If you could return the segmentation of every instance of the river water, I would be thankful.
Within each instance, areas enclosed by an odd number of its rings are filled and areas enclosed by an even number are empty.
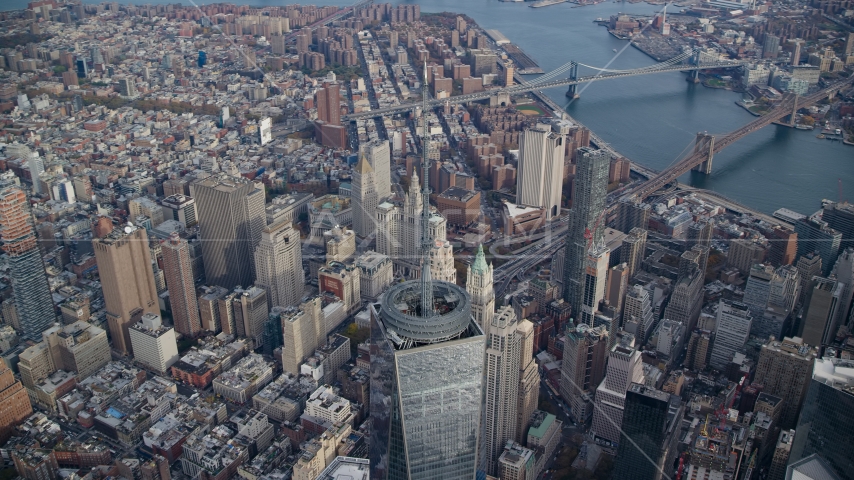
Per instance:
[[[571,102],[566,98],[564,89],[553,89],[547,93],[573,116],[593,130],[618,151],[642,165],[661,170],[688,153],[697,131],[723,135],[750,121],[753,117],[734,103],[741,95],[730,91],[711,89],[686,82],[684,74],[673,72],[605,81],[579,86],[580,98]],[[784,207],[806,214],[816,211],[822,198],[837,199],[838,181],[843,180],[843,197],[854,200],[854,147],[815,138],[817,132],[801,131],[773,125],[747,136],[715,156],[712,175],[707,176],[692,172],[679,179],[694,186],[713,190],[765,213]],[[610,2],[577,8],[568,3],[535,9],[521,3],[505,3],[494,0],[403,0],[390,3],[419,3],[423,12],[447,11],[468,14],[483,28],[499,30],[514,43],[518,45],[547,72],[571,60],[590,65],[621,69],[641,67],[655,63],[650,57],[608,34],[605,28],[592,22],[598,17],[606,18],[618,12],[641,13],[657,12],[660,6]],[[7,0],[1,8],[25,8],[26,0]],[[353,2],[335,0],[315,0],[314,5],[348,5]],[[260,6],[285,4],[268,0],[252,0],[244,3]],[[145,3],[177,3],[173,0],[156,0]]]

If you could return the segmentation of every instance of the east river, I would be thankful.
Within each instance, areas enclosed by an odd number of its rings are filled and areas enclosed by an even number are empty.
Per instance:
[[[686,82],[684,74],[674,72],[611,80],[580,86],[580,98],[569,103],[562,88],[547,92],[572,115],[633,161],[660,171],[687,153],[698,131],[724,135],[750,121],[753,117],[734,103],[741,95],[730,91],[711,89]],[[680,181],[716,191],[746,205],[768,214],[782,206],[806,214],[819,210],[821,198],[837,199],[838,179],[843,180],[843,197],[854,200],[854,147],[815,138],[818,131],[802,131],[771,125],[742,139],[715,156],[713,172],[710,176],[693,173],[685,175]],[[593,21],[598,17],[606,18],[618,12],[645,13],[657,12],[661,6],[609,2],[577,8],[569,3],[534,9],[523,3],[505,3],[494,0],[446,0],[396,1],[390,3],[418,3],[424,13],[445,11],[463,13],[474,19],[482,28],[497,29],[519,46],[547,72],[571,60],[590,65],[620,69],[636,68],[656,63],[650,57],[610,35]],[[280,1],[265,0],[237,1],[258,6],[283,5]],[[318,5],[349,5],[353,3],[339,0],[304,1]],[[26,8],[26,0],[12,0],[2,8]],[[177,3],[173,0],[156,0],[141,3]],[[582,69],[581,75],[593,73]]]

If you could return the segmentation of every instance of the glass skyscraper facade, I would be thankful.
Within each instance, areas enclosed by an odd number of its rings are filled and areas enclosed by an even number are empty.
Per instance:
[[[817,453],[843,480],[854,480],[854,442],[852,438],[854,427],[854,361],[831,358],[824,358],[815,360],[812,378],[797,425],[789,459],[789,464]]]
[[[571,211],[566,241],[563,282],[564,292],[563,297],[577,311],[582,303],[582,297],[584,288],[582,280],[589,242],[597,244],[603,240],[605,223],[603,216],[606,200],[610,157],[606,151],[583,147],[578,150],[576,175],[573,194],[574,199]]]
[[[478,453],[478,435],[482,401],[485,346],[485,336],[471,316],[471,299],[464,290],[450,283],[433,282],[435,304],[441,304],[436,316],[425,318],[406,313],[405,305],[419,302],[419,281],[410,281],[392,287],[384,296],[382,302],[371,305],[371,373],[370,398],[372,425],[370,448],[371,478],[380,480],[463,479],[470,480],[475,477]]]
[[[679,426],[682,415],[682,405],[679,397],[633,382],[627,391],[622,423],[622,433],[616,457],[612,479],[643,479],[656,480],[672,477],[672,461],[675,457]]]
[[[3,250],[7,254],[16,308],[21,328],[21,337],[26,340],[38,341],[43,331],[50,327],[56,321],[55,308],[31,219],[31,215],[26,195],[22,189],[13,185],[2,185],[0,189],[0,238]]]

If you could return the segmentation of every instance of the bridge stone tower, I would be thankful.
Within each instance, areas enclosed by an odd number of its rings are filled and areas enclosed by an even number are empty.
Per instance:
[[[702,163],[691,169],[707,175],[711,174],[714,151],[714,144],[715,138],[714,136],[704,132],[698,132],[695,141],[694,150],[694,154],[702,153],[705,157]]]
[[[570,84],[567,91],[566,96],[572,99],[580,97],[577,92],[577,84]],[[577,80],[578,76],[578,64],[573,61],[569,70],[569,78],[573,80]]]

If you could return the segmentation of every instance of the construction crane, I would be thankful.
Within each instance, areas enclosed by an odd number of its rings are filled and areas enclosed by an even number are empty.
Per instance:
[[[598,229],[599,225],[607,210],[603,208],[603,211],[599,215],[596,220],[593,227],[593,232],[589,228],[585,228],[584,238],[587,240],[586,250],[588,251],[590,250],[594,235],[594,232]]]

